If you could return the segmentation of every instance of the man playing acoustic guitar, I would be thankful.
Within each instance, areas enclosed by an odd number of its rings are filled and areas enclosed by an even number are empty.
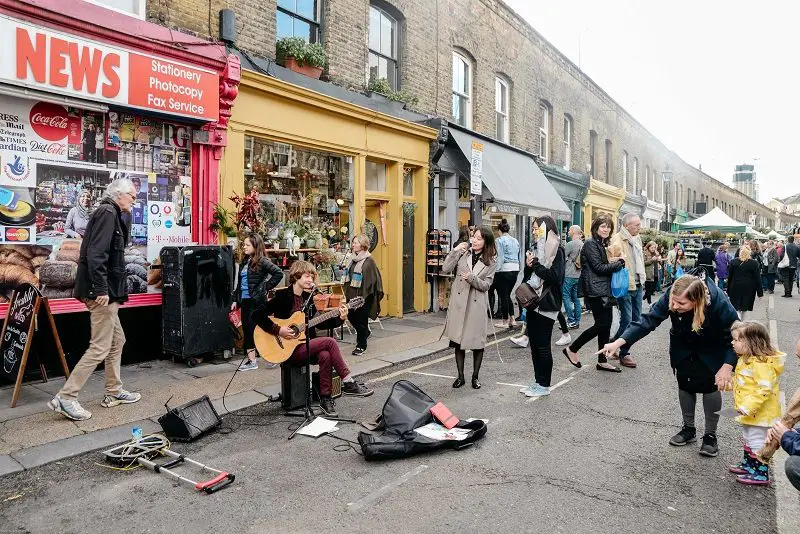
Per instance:
[[[287,326],[281,327],[272,321],[270,317],[278,319],[288,319],[294,313],[301,310],[304,303],[308,302],[317,277],[317,271],[313,264],[305,261],[296,261],[289,270],[288,289],[277,291],[274,298],[267,301],[253,311],[252,318],[253,322],[265,331],[285,339],[293,339],[297,337],[296,332]],[[319,365],[320,387],[320,406],[324,413],[331,416],[338,416],[332,396],[332,367],[342,378],[342,395],[365,397],[372,395],[373,391],[360,382],[355,382],[335,340],[330,337],[316,337],[315,328],[308,331],[311,363]],[[296,347],[288,361],[295,365],[305,364],[307,356],[305,342]],[[338,318],[334,318],[317,325],[323,329],[339,327],[347,317],[348,308],[343,305]]]

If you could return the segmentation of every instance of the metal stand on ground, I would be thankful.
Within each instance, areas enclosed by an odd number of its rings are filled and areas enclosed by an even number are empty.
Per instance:
[[[312,406],[312,379],[310,365],[311,356],[310,345],[310,337],[308,332],[310,315],[309,310],[309,305],[312,301],[315,291],[312,291],[308,298],[303,305],[302,309],[304,316],[304,330],[305,338],[306,360],[305,364],[306,370],[306,399],[304,408],[302,414],[292,413],[287,413],[286,416],[291,416],[298,417],[302,416],[304,419],[287,439],[289,440],[293,439],[299,430],[312,421],[315,415]]]

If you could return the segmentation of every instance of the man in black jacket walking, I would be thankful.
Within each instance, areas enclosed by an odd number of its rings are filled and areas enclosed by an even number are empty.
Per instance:
[[[74,296],[84,302],[90,312],[91,330],[90,345],[59,392],[48,404],[51,409],[73,420],[87,420],[93,415],[78,403],[78,394],[90,376],[101,362],[105,362],[105,395],[100,406],[107,407],[140,401],[142,395],[124,390],[120,378],[121,357],[125,336],[118,317],[119,306],[127,300],[127,280],[125,268],[124,252],[130,231],[122,219],[123,212],[129,212],[136,200],[136,190],[130,179],[116,179],[108,186],[105,196],[94,212],[87,226],[81,246]]]
[[[794,276],[798,265],[798,258],[800,258],[800,247],[794,243],[794,235],[787,236],[787,244],[784,248],[784,251],[780,259],[783,260],[784,255],[789,257],[789,266],[780,269],[780,273],[784,288],[784,295],[781,297],[791,298],[793,289],[792,285],[794,280]]]

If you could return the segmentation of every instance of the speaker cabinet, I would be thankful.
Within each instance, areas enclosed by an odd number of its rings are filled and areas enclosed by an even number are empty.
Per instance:
[[[208,395],[180,406],[171,409],[157,420],[169,439],[177,441],[191,441],[204,434],[221,426],[221,419],[211,403]]]
[[[287,411],[305,407],[306,382],[307,382],[305,365],[298,367],[283,365],[281,367],[281,392],[282,408]],[[340,376],[332,369],[332,397],[337,398],[342,395],[341,390],[342,381]],[[319,372],[312,372],[312,399],[319,402]]]

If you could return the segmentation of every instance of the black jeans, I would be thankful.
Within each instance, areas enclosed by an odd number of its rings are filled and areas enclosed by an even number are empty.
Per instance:
[[[792,285],[794,280],[795,268],[789,267],[780,269],[780,273],[782,281],[784,288],[784,294],[790,296],[792,295],[792,291],[793,289]]]
[[[514,307],[511,298],[511,293],[518,276],[518,271],[502,271],[496,273],[494,279],[496,284],[499,301],[498,310],[498,315],[504,320],[514,317]]]
[[[250,317],[255,306],[254,305],[253,299],[245,298],[247,299],[242,299],[240,304],[243,335],[243,348],[246,353],[251,349],[255,348],[253,335],[255,326],[256,326]]]
[[[766,287],[770,292],[774,292],[775,285],[776,279],[776,273],[766,273],[764,275],[766,279]]]
[[[645,282],[645,292],[643,300],[647,300],[648,303],[652,303],[651,300],[652,295],[655,293],[656,285],[656,280],[650,281],[649,280]]]
[[[532,311],[527,316],[527,330],[531,352],[535,378],[536,383],[544,387],[550,387],[553,363],[551,345],[554,320]]]
[[[611,306],[605,306],[602,297],[586,297],[585,301],[591,312],[594,320],[594,324],[580,335],[569,347],[570,351],[574,352],[578,352],[582,346],[589,342],[592,338],[597,337],[598,349],[602,348],[609,342],[613,316],[613,310]],[[606,356],[602,354],[598,356],[598,362],[603,363],[607,362]]]
[[[364,296],[365,302],[363,306],[349,311],[348,315],[348,319],[356,331],[356,347],[364,349],[367,349],[367,339],[370,335],[369,326],[369,313],[371,309],[374,295]]]

